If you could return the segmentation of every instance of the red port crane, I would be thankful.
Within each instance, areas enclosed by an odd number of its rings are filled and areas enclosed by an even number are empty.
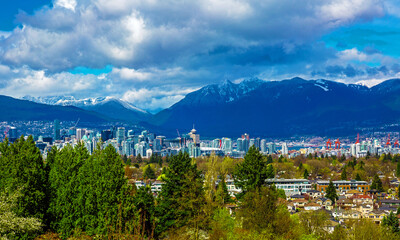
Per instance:
[[[399,144],[398,139],[397,139],[394,144],[394,148],[395,147],[399,148]]]
[[[388,137],[386,144],[386,147],[389,147],[391,145],[390,138],[390,134],[389,132]]]
[[[339,137],[335,142],[335,149],[340,149],[340,148],[341,142],[340,144]]]
[[[359,133],[357,133],[357,139],[355,143],[355,144],[360,143],[359,138]]]
[[[332,144],[331,140],[329,138],[328,141],[326,143],[326,148],[328,149],[331,148]],[[328,147],[329,144],[329,148]]]

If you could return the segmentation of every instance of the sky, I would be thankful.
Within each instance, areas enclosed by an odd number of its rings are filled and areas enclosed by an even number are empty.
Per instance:
[[[267,0],[263,1],[255,0],[108,0],[20,0],[4,2],[0,11],[0,94],[14,97],[71,95],[79,98],[109,96],[118,97],[153,113],[170,106],[183,98],[186,94],[209,84],[219,83],[227,79],[236,82],[255,77],[268,81],[287,79],[298,76],[307,79],[325,79],[348,83],[361,83],[371,86],[387,79],[400,77],[400,3],[395,0],[384,1],[378,0]]]

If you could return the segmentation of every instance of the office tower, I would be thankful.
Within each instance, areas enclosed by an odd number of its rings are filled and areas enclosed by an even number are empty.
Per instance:
[[[112,132],[112,138],[117,138],[117,127],[115,126],[113,126],[111,130]]]
[[[59,140],[61,139],[61,135],[60,132],[61,134],[60,124],[59,120],[55,119],[57,120],[54,120],[53,133],[53,139],[55,140]]]
[[[10,141],[13,142],[18,139],[17,128],[15,127],[10,127],[9,130],[8,134],[9,138]]]
[[[255,144],[254,144],[256,148],[260,150],[260,140],[261,142],[260,138],[256,138],[255,140]]]
[[[161,151],[164,144],[164,142],[165,136],[158,136],[154,139],[153,143],[153,147],[154,151]]]
[[[125,128],[123,127],[118,127],[117,131],[117,135],[116,137],[118,144],[122,144],[120,143],[125,140]]]
[[[251,146],[255,146],[255,139],[253,138],[252,137],[249,141],[249,149]]]
[[[232,151],[232,140],[229,138],[222,138],[222,146],[221,146],[223,151],[224,151],[225,154],[233,152]]]
[[[243,140],[242,145],[244,153],[245,152],[247,152],[249,148],[249,142],[250,142],[248,138],[243,138],[245,139],[241,139]]]
[[[260,144],[260,149],[262,153],[267,153],[268,149],[267,151],[267,146],[266,139],[261,139]]]
[[[110,139],[112,139],[112,131],[110,130],[102,130],[101,133],[101,138],[103,142],[105,142]]]
[[[86,132],[86,129],[76,129],[76,137],[78,141],[83,140],[81,139],[85,136]]]
[[[212,146],[210,147],[215,148],[219,148],[222,146],[219,146],[223,144],[222,143],[220,139],[214,139],[212,142]]]
[[[237,151],[242,152],[244,151],[243,143],[244,139],[242,138],[238,138],[237,141]]]
[[[271,154],[272,154],[276,152],[276,147],[275,143],[269,143],[268,146],[268,153]]]

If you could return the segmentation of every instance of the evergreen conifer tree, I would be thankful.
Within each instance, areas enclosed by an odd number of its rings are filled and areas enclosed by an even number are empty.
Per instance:
[[[371,187],[371,189],[377,190],[383,192],[384,190],[382,185],[382,181],[381,180],[377,174],[375,174],[375,175],[372,182]]]
[[[309,175],[308,171],[309,170],[305,169],[303,176],[304,179],[308,179]]]
[[[48,206],[47,178],[48,174],[39,149],[36,146],[32,136],[29,136],[26,141],[23,136],[22,136],[11,145],[7,140],[0,144],[0,191],[7,191],[7,194],[12,194],[16,191],[19,191],[19,196],[14,211],[18,216],[27,217],[33,217],[38,219],[44,221]]]
[[[396,176],[399,177],[400,177],[400,160],[398,163],[397,161],[396,172]]]
[[[357,181],[362,181],[361,177],[358,172],[355,179]]]
[[[341,180],[347,180],[347,175],[346,168],[345,166],[342,170],[341,176]]]
[[[334,205],[335,203],[338,198],[336,191],[336,189],[332,181],[330,181],[328,187],[326,188],[326,192],[325,197],[331,200]]]
[[[144,171],[143,176],[146,179],[156,179],[156,175],[154,169],[149,165],[147,165]]]
[[[205,203],[203,184],[203,180],[198,170],[196,165],[192,163],[191,159],[187,153],[180,152],[177,156],[173,156],[170,158],[168,171],[166,171],[164,184],[157,200],[156,215],[157,216],[155,233],[157,237],[173,228],[177,229],[185,226],[192,227],[198,230],[199,224],[199,220],[202,215],[203,207]]]
[[[234,173],[234,179],[236,187],[242,188],[242,195],[246,193],[247,191],[261,188],[266,183],[265,180],[273,175],[273,168],[271,164],[267,165],[259,151],[253,146],[251,146],[244,158],[243,162],[236,165]]]
[[[139,220],[138,224],[142,230],[138,233],[143,238],[147,237],[148,239],[152,239],[153,231],[155,226],[154,225],[155,204],[153,195],[149,186],[141,187],[137,189],[136,193],[133,198],[134,207],[138,215]]]

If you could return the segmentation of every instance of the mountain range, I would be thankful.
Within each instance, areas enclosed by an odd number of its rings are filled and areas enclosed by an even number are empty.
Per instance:
[[[207,136],[238,136],[245,132],[262,137],[286,137],[296,135],[332,135],[337,136],[351,134],[361,128],[376,128],[389,124],[398,123],[400,116],[400,79],[389,80],[370,88],[356,84],[347,84],[325,80],[306,80],[299,78],[294,78],[289,80],[277,81],[264,81],[257,79],[249,79],[237,84],[227,81],[220,84],[209,85],[189,94],[179,102],[155,115],[153,119],[153,124],[166,130],[186,126],[189,130],[193,122],[199,132]]]
[[[93,98],[77,99],[72,96],[59,96],[39,97],[25,96],[21,99],[32,101],[33,102],[51,105],[68,106],[74,106],[85,110],[92,111],[105,116],[108,118],[127,121],[135,123],[150,120],[151,114],[146,111],[139,108],[125,101],[112,97],[103,97]]]
[[[32,101],[16,99],[11,97],[5,96],[0,96],[0,108],[4,114],[0,114],[0,121],[52,121],[56,119],[60,119],[64,121],[77,121],[78,118],[83,122],[89,122],[93,123],[108,122],[113,120],[95,112],[88,111],[72,106],[64,106],[50,105],[32,102]]]
[[[267,137],[287,137],[297,135],[318,135],[341,136],[355,133],[363,128],[376,129],[386,126],[397,126],[400,119],[400,79],[387,80],[370,88],[359,84],[347,84],[326,80],[306,80],[299,78],[295,78],[279,81],[263,81],[254,77],[237,84],[227,81],[220,84],[209,85],[189,94],[183,99],[172,106],[154,115],[148,113],[126,102],[111,97],[99,98],[77,99],[73,97],[49,97],[35,98],[27,96],[22,100],[18,100],[7,97],[0,97],[0,106],[10,105],[7,111],[13,112],[12,116],[22,116],[21,110],[32,120],[33,117],[51,119],[56,114],[55,108],[62,117],[56,117],[63,120],[64,109],[73,112],[78,115],[83,114],[94,121],[114,119],[123,120],[131,122],[140,122],[141,125],[168,136],[175,136],[176,129],[185,130],[191,129],[193,123],[200,134],[210,137],[223,136],[234,137],[246,132],[254,136]],[[3,101],[10,102],[3,105]]]

